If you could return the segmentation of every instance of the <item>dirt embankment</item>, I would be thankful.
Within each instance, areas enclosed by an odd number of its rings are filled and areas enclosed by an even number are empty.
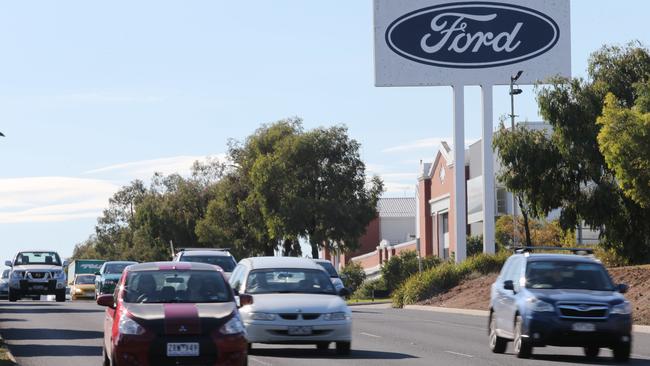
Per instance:
[[[486,276],[477,276],[464,281],[460,284],[447,292],[434,297],[421,304],[436,306],[454,308],[475,309],[484,310],[488,309],[490,296],[490,287],[497,277],[497,273]],[[650,325],[650,265],[644,266],[626,267],[612,268],[608,269],[615,283],[625,283],[630,287],[628,292],[625,296],[632,303],[634,320],[636,324],[643,324]]]

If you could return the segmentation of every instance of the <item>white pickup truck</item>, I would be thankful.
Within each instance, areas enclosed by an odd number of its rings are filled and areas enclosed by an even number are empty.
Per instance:
[[[56,295],[56,302],[64,302],[66,298],[66,276],[63,268],[67,263],[62,262],[58,254],[52,251],[23,251],[16,254],[13,260],[4,262],[6,266],[11,267],[11,271],[9,275],[9,288],[8,295],[9,301],[14,302],[24,297],[32,297],[40,295]]]

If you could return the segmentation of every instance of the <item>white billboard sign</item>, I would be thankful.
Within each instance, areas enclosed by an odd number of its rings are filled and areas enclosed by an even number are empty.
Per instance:
[[[374,9],[376,86],[403,86],[496,85],[509,84],[511,76],[519,70],[525,70],[519,83],[530,84],[557,75],[570,77],[571,58],[570,37],[570,0],[501,0],[497,1],[425,0],[398,1],[392,0],[374,0]]]

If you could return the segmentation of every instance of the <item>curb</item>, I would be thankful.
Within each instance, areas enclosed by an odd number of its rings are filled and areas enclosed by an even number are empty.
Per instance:
[[[347,304],[347,306],[352,306],[350,307],[359,306],[364,306],[383,305],[390,304],[393,302],[391,301],[380,301],[376,302],[367,302],[363,303],[363,302]]]
[[[0,344],[3,345],[6,350],[6,354],[10,361],[14,363],[15,366],[19,366],[16,359],[15,358],[11,352],[7,344],[4,339],[0,334]]]
[[[466,309],[450,308],[438,307],[422,305],[405,305],[403,308],[407,310],[414,310],[435,312],[442,313],[446,313],[466,315],[479,316],[488,316],[490,312],[482,310]]]
[[[489,316],[489,312],[484,310],[465,309],[451,308],[438,307],[422,305],[406,305],[403,309],[410,310],[427,311],[432,312],[445,313],[466,315],[477,316],[482,316],[486,317]],[[646,334],[650,334],[650,326],[644,325],[633,325],[633,332],[637,333]]]

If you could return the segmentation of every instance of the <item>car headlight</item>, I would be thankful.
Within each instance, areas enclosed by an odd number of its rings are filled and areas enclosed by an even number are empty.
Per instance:
[[[11,278],[16,279],[22,279],[24,276],[24,272],[20,271],[15,271],[11,272]]]
[[[350,319],[349,315],[344,312],[336,312],[334,313],[327,313],[323,315],[323,319],[329,321],[341,321]]]
[[[142,335],[146,330],[135,321],[126,315],[122,315],[119,322],[119,333],[127,335]]]
[[[530,306],[532,311],[537,312],[554,312],[555,310],[554,306],[550,303],[537,299],[531,299],[530,301],[529,299]]]
[[[275,314],[267,313],[250,313],[249,316],[251,320],[253,320],[272,321],[276,319],[276,315]]]
[[[628,315],[632,313],[632,307],[630,302],[626,301],[622,303],[612,307],[611,314],[613,314]]]
[[[245,333],[245,328],[239,317],[239,315],[235,315],[227,322],[220,328],[220,332],[225,335],[229,335]]]
[[[53,272],[53,277],[56,279],[65,279],[65,273],[62,271],[55,271],[57,272]]]

